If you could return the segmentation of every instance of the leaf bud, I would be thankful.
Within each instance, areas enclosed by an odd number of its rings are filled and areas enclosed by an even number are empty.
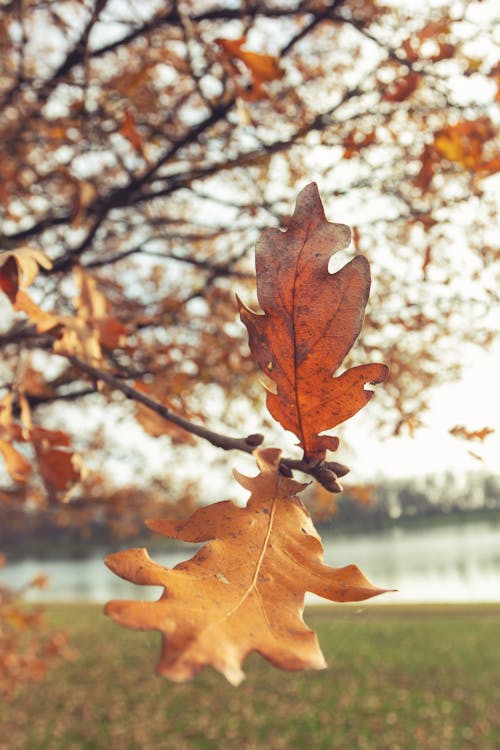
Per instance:
[[[245,440],[247,444],[253,447],[259,446],[263,442],[264,438],[263,434],[255,433],[247,436]]]
[[[342,464],[335,461],[330,461],[328,462],[324,462],[323,466],[328,469],[332,471],[337,477],[342,477],[350,472],[350,468]]]
[[[282,475],[287,477],[292,478],[293,476],[292,470],[285,464],[282,461],[279,466],[279,471]]]
[[[323,487],[331,492],[336,493],[340,493],[343,489],[341,485],[337,480],[336,474],[332,471],[324,466],[321,466],[315,474],[316,479],[318,480]]]

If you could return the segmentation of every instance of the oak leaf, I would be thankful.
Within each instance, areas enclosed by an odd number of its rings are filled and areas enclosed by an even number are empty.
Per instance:
[[[280,450],[269,448],[254,452],[261,472],[253,479],[234,472],[237,480],[251,495],[245,508],[238,507],[228,500],[198,509],[185,521],[156,520],[146,522],[151,529],[171,538],[197,543],[208,542],[191,559],[170,570],[152,561],[143,547],[108,555],[105,560],[108,567],[123,578],[138,584],[164,586],[164,592],[158,602],[111,601],[104,609],[117,623],[131,628],[161,631],[164,645],[156,672],[178,682],[188,681],[204,666],[213,666],[235,686],[243,679],[242,662],[250,652],[257,651],[276,667],[288,670],[326,667],[315,633],[308,629],[302,618],[305,591],[309,591],[333,601],[342,602],[364,600],[386,591],[371,584],[355,564],[335,569],[322,563],[323,547],[307,511],[297,495],[305,486],[279,473]]]
[[[373,391],[364,389],[367,383],[380,383],[388,376],[388,368],[382,364],[368,364],[350,368],[337,377],[332,377],[353,345],[361,329],[370,286],[369,261],[358,255],[333,275],[328,272],[328,262],[332,254],[347,247],[351,239],[348,226],[327,222],[317,187],[313,182],[299,194],[295,211],[287,231],[269,229],[264,232],[256,248],[257,294],[264,315],[253,312],[239,300],[241,318],[248,330],[250,348],[257,365],[276,384],[277,392],[267,392],[267,407],[274,418],[298,437],[305,456],[316,462],[323,460],[326,450],[336,450],[339,438],[318,434],[338,425],[358,412],[373,396]]]

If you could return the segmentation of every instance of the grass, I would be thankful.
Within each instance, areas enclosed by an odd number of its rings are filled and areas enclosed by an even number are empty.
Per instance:
[[[123,630],[102,616],[94,605],[53,605],[47,608],[51,626],[66,629],[79,653],[77,660],[53,664],[45,683],[26,685],[11,703],[0,703],[0,750],[215,750],[233,748],[240,750],[295,750],[498,750],[500,746],[500,606],[353,606],[310,609],[305,618],[317,631],[330,667],[326,671],[299,674],[276,671],[256,655],[246,662],[247,681],[234,689],[212,670],[205,670],[192,684],[174,685],[152,674],[160,643],[157,634]]]

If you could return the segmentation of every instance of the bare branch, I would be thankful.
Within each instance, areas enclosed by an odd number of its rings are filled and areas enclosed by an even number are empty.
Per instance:
[[[250,454],[263,442],[264,438],[261,434],[252,434],[242,438],[231,437],[208,429],[174,413],[168,408],[111,374],[95,367],[76,357],[67,355],[70,363],[92,378],[94,382],[101,381],[124,394],[127,398],[142,404],[173,424],[223,450],[236,450]],[[342,492],[341,486],[336,482],[336,478],[347,473],[349,469],[341,464],[334,462],[326,462],[314,465],[307,461],[288,458],[284,457],[280,464],[283,473],[287,474],[294,470],[298,470],[315,478],[327,489],[333,492]]]

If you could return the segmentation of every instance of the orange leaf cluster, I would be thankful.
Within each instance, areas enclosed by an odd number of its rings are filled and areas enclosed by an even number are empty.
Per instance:
[[[246,507],[240,508],[227,501],[200,508],[183,522],[160,520],[147,522],[151,529],[170,538],[197,543],[207,542],[191,560],[179,564],[172,570],[151,561],[145,549],[139,548],[108,555],[105,560],[108,567],[123,578],[141,585],[163,586],[164,592],[158,602],[111,601],[104,611],[121,625],[144,630],[157,630],[162,633],[163,647],[156,671],[178,682],[189,680],[204,666],[213,666],[235,686],[243,679],[242,662],[249,653],[256,651],[277,667],[289,670],[326,667],[315,633],[308,629],[302,618],[305,591],[310,591],[330,600],[339,602],[364,600],[385,591],[370,583],[355,565],[335,569],[322,563],[323,547],[306,510],[297,495],[305,486],[281,474],[279,470],[280,450],[265,449],[255,452],[260,473],[253,479],[234,472],[240,484],[252,493]]]
[[[41,267],[49,270],[52,265],[50,259],[42,252],[29,247],[23,247],[15,250],[0,253],[0,287],[8,297],[14,309],[25,313],[40,333],[50,331],[54,334],[53,352],[61,354],[78,356],[93,363],[102,362],[102,346],[112,348],[124,345],[126,330],[119,321],[108,313],[108,303],[105,297],[98,289],[94,280],[77,267],[75,275],[80,294],[75,302],[76,316],[59,316],[43,311],[24,290],[34,281]],[[31,370],[17,384],[17,399],[21,412],[21,424],[15,420],[13,414],[13,393],[9,393],[0,404],[0,450],[9,474],[14,481],[23,484],[27,483],[32,473],[31,462],[15,447],[14,443],[31,443],[42,480],[51,493],[65,490],[80,478],[80,471],[68,435],[60,430],[49,430],[32,423],[27,395],[37,376],[36,371]],[[50,396],[50,389],[44,384],[43,395]],[[40,378],[38,378],[37,392],[40,396]]]
[[[99,364],[103,360],[102,347],[113,348],[125,345],[126,339],[126,330],[119,320],[109,314],[107,298],[98,290],[95,280],[87,274],[79,266],[75,270],[75,279],[80,294],[75,301],[76,315],[59,317],[59,322],[62,326],[61,333],[53,348],[55,353],[74,355],[94,364]]]
[[[262,54],[247,50],[243,48],[247,41],[245,37],[238,39],[231,39],[217,38],[217,43],[221,51],[220,56],[221,61],[227,68],[229,75],[233,78],[238,96],[242,99],[250,101],[266,98],[267,94],[264,88],[264,84],[280,79],[284,75],[277,59],[270,55]],[[239,83],[243,69],[250,77],[250,87],[245,87]]]
[[[339,438],[319,434],[342,423],[362,408],[374,394],[365,388],[366,384],[384,382],[389,372],[384,364],[369,364],[351,368],[337,377],[333,377],[353,345],[361,329],[370,286],[369,261],[358,255],[333,275],[328,273],[328,263],[332,254],[347,247],[350,241],[350,232],[347,226],[327,222],[317,187],[313,182],[300,193],[294,214],[286,233],[276,229],[267,229],[256,246],[257,298],[264,314],[254,313],[240,301],[240,316],[248,330],[251,351],[258,366],[275,384],[277,391],[267,390],[267,406],[272,416],[285,428],[297,435],[305,457],[321,463],[327,450],[337,450]]]
[[[53,491],[65,490],[72,483],[79,479],[80,472],[75,460],[75,454],[68,435],[60,430],[49,430],[32,423],[28,401],[23,394],[18,396],[21,414],[21,422],[16,421],[13,414],[13,393],[8,393],[0,404],[0,452],[4,459],[8,473],[14,481],[23,484],[29,481],[32,470],[31,463],[12,443],[25,443],[33,446],[39,471],[45,485]]]
[[[16,591],[0,581],[0,694],[4,700],[14,697],[19,686],[25,682],[38,681],[44,677],[50,659],[56,656],[71,658],[72,654],[68,648],[66,635],[61,632],[48,635],[43,632],[44,624],[44,614],[40,608],[29,609],[23,601],[23,595],[28,589],[45,587],[48,579],[43,575],[37,575],[20,590]],[[0,554],[0,570],[5,562],[5,556]]]
[[[474,430],[469,430],[463,426],[457,425],[449,430],[450,434],[456,437],[462,438],[469,441],[478,441],[482,442],[491,434],[495,432],[495,429],[486,426],[480,429]]]
[[[466,169],[490,174],[500,170],[500,156],[486,161],[483,156],[484,144],[496,136],[497,130],[488,118],[479,118],[475,120],[460,122],[437,132],[434,139],[434,148],[439,155],[448,160],[457,163]]]
[[[415,180],[416,186],[424,192],[428,191],[439,160],[444,159],[458,165],[475,176],[484,177],[500,171],[500,158],[497,154],[491,157],[485,157],[485,146],[492,143],[497,136],[497,129],[489,118],[483,117],[475,120],[468,120],[449,125],[436,132],[432,143],[425,146],[421,156],[421,168]]]

